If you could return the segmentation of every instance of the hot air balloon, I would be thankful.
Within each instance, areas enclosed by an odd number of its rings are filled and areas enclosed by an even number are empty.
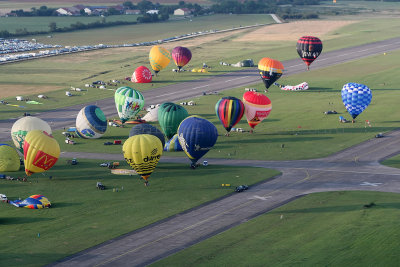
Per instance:
[[[165,138],[163,133],[156,127],[146,123],[144,123],[136,125],[130,129],[129,137],[141,134],[148,134],[153,135],[159,138],[162,143],[163,148],[165,144]]]
[[[185,47],[177,46],[172,51],[172,58],[180,71],[183,66],[184,66],[191,60],[192,54],[190,50],[189,49]]]
[[[149,59],[152,69],[154,70],[156,74],[161,70],[165,68],[169,63],[171,59],[171,55],[169,51],[157,45],[154,45],[150,51],[149,55]]]
[[[106,132],[107,126],[107,120],[102,110],[98,106],[94,105],[90,105],[81,109],[77,116],[76,121],[76,132],[79,136],[83,138],[94,139],[99,138]]]
[[[133,73],[131,81],[137,83],[150,83],[152,80],[152,74],[150,70],[147,67],[143,66],[139,66]]]
[[[192,162],[191,164],[191,168],[195,168],[198,160],[204,155],[213,147],[217,140],[218,136],[218,132],[216,127],[209,121],[203,118],[196,116],[190,116],[183,120],[179,126],[178,131],[178,138],[181,145],[186,154]]]
[[[280,61],[268,58],[265,57],[260,60],[258,64],[258,69],[260,70],[260,74],[263,81],[267,89],[276,81],[282,76],[284,68],[281,62]]]
[[[186,109],[183,107],[179,105],[170,102],[166,102],[166,103],[161,104],[158,109],[158,120],[162,130],[168,139],[172,138],[177,132],[178,127],[182,120],[188,117],[188,113]]]
[[[124,142],[123,147],[123,153],[124,157],[127,162],[145,181],[145,185],[148,186],[148,179],[151,174],[154,170],[156,166],[159,161],[163,151],[163,147],[161,142],[159,138],[153,135],[147,134],[141,134],[130,137]]]
[[[31,130],[27,135],[24,142],[24,159],[25,171],[28,176],[34,173],[38,173],[46,171],[52,167],[57,161],[59,157],[60,153],[60,147],[57,141],[50,135],[47,132],[39,130]]]
[[[164,147],[164,151],[174,152],[175,151],[183,151],[183,150],[179,142],[179,139],[177,134],[175,134],[172,138],[165,143]]]
[[[354,83],[348,83],[343,86],[341,93],[342,100],[348,112],[353,118],[353,122],[356,117],[365,110],[370,103],[372,98],[372,94],[370,89],[366,86],[362,84]]]
[[[39,209],[52,207],[50,202],[47,198],[42,195],[31,195],[31,196],[24,200],[22,200],[10,201],[9,204],[11,204],[17,207],[21,207],[33,209]]]
[[[50,134],[52,134],[52,131],[48,123],[43,120],[39,118],[30,116],[26,116],[16,121],[13,125],[11,131],[11,136],[15,146],[21,153],[25,153],[23,151],[23,144],[26,136],[29,131],[34,130],[40,130],[45,131]]]
[[[224,97],[219,100],[216,104],[215,108],[217,117],[218,117],[221,122],[226,130],[228,136],[232,127],[236,125],[241,119],[245,110],[243,102],[241,100],[234,97],[228,96],[230,97]]]
[[[244,93],[243,97],[243,101],[245,108],[245,113],[248,123],[252,129],[268,116],[271,112],[272,106],[270,99],[266,96],[260,93],[249,91]]]
[[[9,172],[18,171],[20,168],[20,160],[19,156],[17,152],[14,148],[7,144],[0,144],[0,171],[3,172]]]
[[[302,36],[297,42],[296,48],[298,53],[300,57],[304,62],[307,66],[307,69],[309,69],[310,64],[319,56],[322,50],[323,46],[321,41],[319,38],[312,36]]]
[[[119,117],[123,123],[128,120],[134,117],[144,106],[144,97],[140,92],[129,87],[121,87],[116,90],[115,95],[115,102]]]

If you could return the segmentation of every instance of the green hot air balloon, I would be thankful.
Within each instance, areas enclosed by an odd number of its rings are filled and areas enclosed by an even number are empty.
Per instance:
[[[180,124],[185,118],[189,116],[187,110],[183,107],[179,105],[169,102],[168,102],[161,104],[158,110],[158,120],[162,130],[168,139],[171,139],[177,132],[177,130]]]
[[[116,90],[115,95],[115,102],[118,114],[122,122],[124,122],[134,117],[144,106],[144,97],[140,92],[129,87],[121,87]]]

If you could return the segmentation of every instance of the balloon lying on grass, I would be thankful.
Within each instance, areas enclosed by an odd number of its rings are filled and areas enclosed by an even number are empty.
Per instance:
[[[24,141],[26,136],[29,131],[34,130],[40,130],[45,131],[49,134],[52,134],[52,131],[48,123],[43,120],[39,118],[30,116],[26,116],[16,121],[13,125],[11,131],[11,136],[14,144],[17,149],[22,153],[24,153],[23,148]]]
[[[245,108],[245,114],[247,121],[249,125],[252,129],[256,126],[263,120],[268,117],[270,113],[272,108],[272,104],[269,98],[263,94],[251,91],[249,91],[244,93],[243,97],[243,101]]]
[[[49,169],[54,166],[58,159],[60,155],[60,147],[57,141],[50,135],[47,132],[39,130],[31,130],[27,135],[24,142],[24,157],[25,173],[29,176],[35,173],[45,172]]]
[[[169,51],[164,48],[160,46],[157,45],[152,47],[149,54],[149,58],[150,64],[152,68],[155,72],[156,74],[163,69],[168,65],[171,59],[171,55]]]
[[[101,137],[106,132],[107,128],[107,121],[106,117],[103,112],[98,106],[94,105],[90,105],[81,109],[77,116],[76,121],[76,132],[80,137],[90,139],[96,139]]]
[[[22,207],[32,209],[38,209],[47,208],[51,207],[51,202],[45,196],[41,195],[32,195],[24,200],[20,200],[10,201],[9,203],[17,207]]]
[[[147,67],[143,66],[139,66],[133,73],[131,81],[137,83],[150,83],[152,80],[152,74],[150,70]]]
[[[195,168],[197,161],[209,151],[215,144],[217,140],[218,136],[218,132],[216,127],[209,121],[203,118],[196,116],[190,116],[182,121],[178,129],[178,136],[179,142],[186,154],[192,162],[190,167]]]
[[[244,113],[245,108],[243,103],[241,100],[234,97],[228,96],[230,97],[224,97],[219,100],[216,104],[215,108],[216,114],[218,118],[227,132],[228,135],[232,127],[236,125],[241,119]]]
[[[190,50],[189,49],[185,47],[177,46],[172,51],[172,58],[177,66],[179,70],[188,63],[191,59],[192,58],[192,54]]]
[[[164,147],[165,143],[165,138],[163,133],[156,127],[152,125],[145,123],[141,123],[143,124],[139,124],[132,127],[129,133],[129,137],[142,134],[148,134],[153,135],[159,138],[161,142],[163,147]]]
[[[143,95],[138,91],[130,87],[121,87],[116,90],[114,97],[117,110],[119,117],[123,123],[130,119],[134,118],[139,111],[143,108],[145,103]]]
[[[179,142],[178,134],[175,134],[172,138],[167,141],[164,146],[164,151],[174,152],[179,151],[183,151],[183,150]]]
[[[9,172],[18,171],[20,168],[20,158],[17,151],[14,148],[7,144],[0,144],[0,171],[3,172]]]
[[[341,93],[342,100],[348,112],[352,117],[354,119],[366,109],[370,103],[372,98],[372,94],[370,88],[362,84],[354,83],[348,83],[343,86]]]
[[[161,142],[159,138],[153,135],[147,134],[141,134],[130,137],[124,142],[123,147],[123,153],[124,157],[127,162],[144,180],[146,187],[148,184],[148,179],[154,170],[160,159],[163,151],[163,147]]]
[[[321,54],[323,47],[321,40],[319,38],[312,36],[302,36],[297,42],[296,46],[297,52],[301,58],[307,66],[307,69],[309,69],[310,64]]]
[[[187,117],[188,117],[188,113],[186,109],[180,105],[169,102],[168,102],[161,104],[158,109],[158,120],[161,128],[165,135],[168,139],[172,138],[177,132],[178,127],[183,120]]]
[[[284,68],[281,62],[280,61],[265,57],[260,60],[258,64],[258,68],[260,72],[260,74],[265,86],[267,89],[276,81],[282,76]]]

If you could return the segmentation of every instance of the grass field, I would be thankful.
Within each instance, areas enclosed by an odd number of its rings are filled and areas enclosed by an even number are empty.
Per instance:
[[[194,171],[184,164],[159,164],[149,180],[151,185],[145,188],[137,176],[123,176],[110,174],[110,170],[98,166],[101,161],[79,159],[78,165],[72,167],[66,164],[66,159],[60,159],[55,166],[44,175],[34,174],[25,182],[0,180],[0,192],[7,195],[10,200],[23,199],[33,194],[44,194],[52,203],[52,208],[40,210],[17,208],[0,201],[0,248],[0,266],[41,266],[123,234],[228,194],[239,184],[253,184],[279,174],[275,171],[257,168],[242,168],[210,165],[206,167],[200,167]],[[105,191],[96,190],[96,181],[100,181],[107,187]],[[15,173],[6,173],[15,177],[23,176],[23,171]],[[231,187],[221,187],[222,183],[231,183]],[[122,163],[122,168],[130,168],[126,163]],[[119,192],[114,192],[114,187]],[[242,175],[237,173],[247,173]]]
[[[381,162],[381,164],[391,167],[398,168],[400,168],[400,155],[399,155],[392,157]]]
[[[396,266],[400,260],[400,256],[397,252],[399,235],[398,219],[400,215],[400,194],[372,192],[330,192],[326,193],[311,194],[213,237],[156,263],[150,266]],[[377,205],[367,209],[362,206],[372,203]]]

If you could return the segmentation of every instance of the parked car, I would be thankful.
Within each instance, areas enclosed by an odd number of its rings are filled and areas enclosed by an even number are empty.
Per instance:
[[[237,186],[235,189],[236,192],[242,192],[248,189],[249,187],[246,185],[239,185],[241,186]]]

